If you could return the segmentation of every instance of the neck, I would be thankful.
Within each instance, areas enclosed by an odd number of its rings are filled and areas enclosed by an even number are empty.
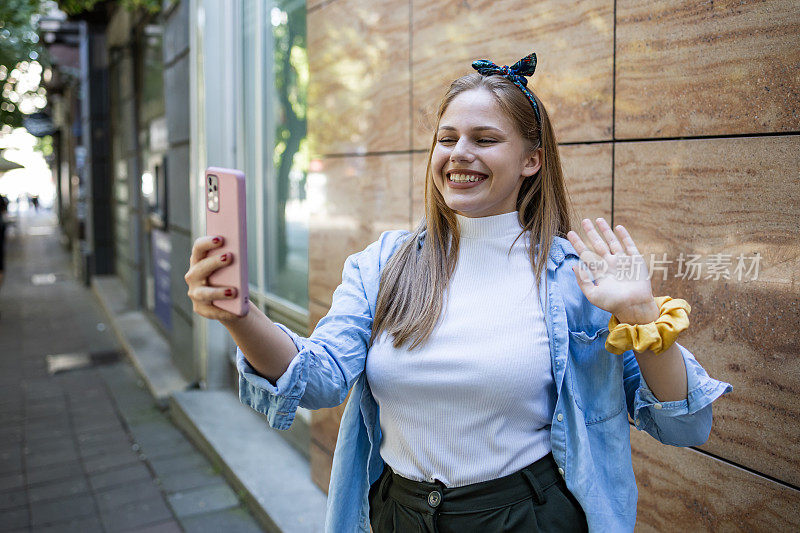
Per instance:
[[[468,217],[456,213],[456,217],[459,223],[460,234],[461,238],[474,239],[493,239],[507,237],[513,237],[519,234],[523,227],[518,221],[519,211],[512,211],[512,212],[483,217]]]

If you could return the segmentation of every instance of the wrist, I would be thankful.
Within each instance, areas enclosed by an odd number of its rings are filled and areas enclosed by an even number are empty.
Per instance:
[[[248,311],[242,317],[228,312],[226,316],[217,319],[224,327],[230,331],[233,329],[240,329],[242,324],[246,323],[247,319],[252,315],[254,308],[257,309],[254,303],[250,300],[248,300]]]
[[[646,324],[654,321],[660,317],[660,310],[654,298],[650,301],[632,305],[618,313],[614,313],[620,323],[625,323],[633,325],[642,324]]]

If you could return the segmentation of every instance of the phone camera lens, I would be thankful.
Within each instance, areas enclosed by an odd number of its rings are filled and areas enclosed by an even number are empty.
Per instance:
[[[212,177],[209,176],[208,179],[208,183],[211,184],[213,183],[213,181]]]

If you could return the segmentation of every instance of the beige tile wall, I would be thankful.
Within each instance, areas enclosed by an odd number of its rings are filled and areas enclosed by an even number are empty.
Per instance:
[[[537,72],[529,81],[528,86],[536,92],[552,117],[558,139],[565,142],[607,140],[611,138],[613,67],[613,0],[594,0],[570,2],[567,10],[563,0],[531,2],[527,0],[504,0],[479,2],[456,0],[412,0],[412,63],[413,148],[428,149],[439,100],[452,79],[473,72],[471,62],[476,59],[489,59],[500,65],[510,65],[531,52],[537,52]]]
[[[709,442],[693,450],[666,446],[632,428],[633,457],[640,492],[638,531],[794,530],[800,528],[800,498],[799,401],[800,249],[797,226],[800,215],[800,97],[800,3],[787,0],[736,2],[597,0],[574,1],[468,0],[315,0],[309,3],[308,24],[311,73],[309,131],[314,153],[322,162],[322,171],[309,180],[309,198],[315,204],[309,238],[311,329],[326,312],[347,256],[364,248],[386,229],[412,229],[423,214],[423,181],[432,132],[431,117],[449,80],[472,71],[470,61],[483,57],[506,65],[535,50],[540,63],[529,84],[546,105],[556,130],[567,185],[578,219],[602,217],[627,226],[642,252],[677,258],[678,254],[761,254],[757,280],[654,278],[654,292],[687,299],[692,304],[691,327],[680,339],[712,376],[732,383],[735,391],[714,403],[714,425]],[[314,480],[326,490],[341,407],[314,413],[312,465]]]
[[[795,0],[725,1],[658,0],[651,2],[619,0],[617,5],[616,90],[616,135],[617,139],[779,132],[797,132],[800,126],[800,3]]]
[[[408,34],[409,12],[407,3],[390,0],[337,0],[309,11],[307,18],[309,65],[312,78],[308,93],[311,152],[316,155],[345,154],[360,154],[408,149],[410,136],[410,86]]]
[[[796,334],[799,329],[800,238],[796,230],[800,214],[800,181],[796,173],[785,171],[800,165],[800,137],[792,136],[619,143],[615,160],[615,222],[623,223],[636,238],[640,250],[647,250],[676,262],[668,265],[666,279],[654,279],[654,293],[683,296],[693,306],[690,329],[681,334],[681,343],[691,351],[711,375],[733,384],[734,392],[715,404],[713,434],[702,449],[795,486],[800,483],[799,425],[785,422],[799,418],[800,364]],[[703,264],[695,276],[677,272],[679,255],[697,255]],[[756,252],[761,257],[758,275],[735,271],[740,254],[746,267],[752,267]],[[716,254],[723,269],[718,273],[708,268]]]
[[[322,170],[309,180],[308,197],[313,206],[309,226],[309,299],[330,307],[332,292],[341,282],[342,269],[347,256],[363,249],[384,231],[396,229],[410,229],[410,153],[361,156],[344,156],[326,157],[321,160]]]

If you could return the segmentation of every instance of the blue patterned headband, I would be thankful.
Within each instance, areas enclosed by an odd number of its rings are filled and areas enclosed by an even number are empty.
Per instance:
[[[530,102],[536,114],[537,119],[541,127],[541,119],[538,106],[532,94],[527,88],[527,80],[526,76],[533,76],[537,62],[536,54],[532,53],[510,66],[504,66],[500,67],[491,61],[485,59],[473,61],[472,67],[484,76],[497,75],[502,76],[511,81],[520,89]]]

